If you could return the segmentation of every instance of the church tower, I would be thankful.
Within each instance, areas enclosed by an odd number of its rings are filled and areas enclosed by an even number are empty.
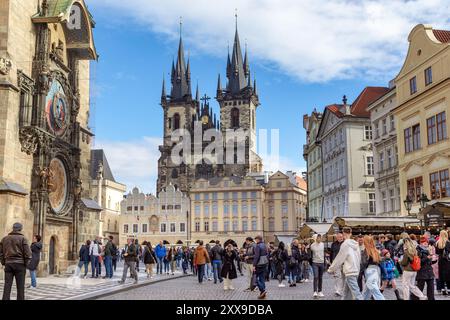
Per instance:
[[[256,152],[256,112],[257,108],[260,104],[256,87],[256,79],[252,82],[247,49],[245,47],[245,55],[243,59],[237,25],[237,15],[236,17],[236,28],[232,54],[228,53],[226,72],[227,82],[225,89],[222,89],[221,76],[218,76],[217,91],[217,95],[216,99],[220,106],[220,112],[221,130],[225,140],[227,131],[242,129],[246,131],[245,160],[245,164],[237,164],[237,159],[231,164],[226,161],[225,170],[225,175],[229,176],[234,175],[243,176],[251,172],[262,172],[262,161]]]
[[[163,145],[159,147],[161,155],[158,161],[158,169],[157,192],[159,193],[164,186],[171,184],[183,192],[186,192],[192,175],[188,166],[184,164],[174,164],[171,158],[172,150],[176,143],[171,141],[171,137],[175,130],[185,129],[193,133],[194,121],[196,121],[199,107],[198,87],[196,98],[192,99],[191,86],[191,75],[189,58],[186,65],[182,36],[180,35],[179,45],[176,64],[172,62],[170,95],[166,95],[165,79],[163,79],[161,99],[161,105],[163,109],[164,117],[163,127],[164,131]]]

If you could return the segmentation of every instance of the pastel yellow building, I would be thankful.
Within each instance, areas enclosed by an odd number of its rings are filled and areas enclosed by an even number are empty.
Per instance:
[[[306,190],[300,188],[298,178],[291,171],[286,174],[277,171],[274,175],[250,175],[243,177],[228,177],[197,180],[190,190],[191,204],[190,230],[189,236],[192,243],[202,239],[205,243],[215,239],[224,242],[229,239],[234,240],[240,247],[248,236],[253,238],[258,235],[262,235],[267,242],[272,241],[276,238],[295,237],[298,229],[306,217]]]
[[[431,26],[419,24],[413,29],[408,37],[409,47],[405,61],[401,70],[395,80],[396,86],[396,94],[398,106],[393,110],[397,123],[397,127],[400,190],[402,202],[408,194],[413,199],[412,213],[417,213],[420,207],[419,198],[423,192],[431,200],[450,201],[450,182],[449,178],[450,162],[450,145],[447,126],[450,108],[450,31],[432,29]],[[402,214],[407,215],[406,209],[402,205]]]

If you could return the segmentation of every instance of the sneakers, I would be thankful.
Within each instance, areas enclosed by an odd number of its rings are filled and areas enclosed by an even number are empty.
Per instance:
[[[280,287],[286,287],[286,285],[282,283],[281,283],[277,286]]]
[[[341,297],[343,295],[339,292],[335,292],[335,296],[337,297]]]
[[[318,293],[316,292],[314,292],[313,297],[316,298],[318,297]]]
[[[230,285],[229,290],[234,290],[235,289],[232,285],[231,287]]]
[[[118,284],[124,284],[124,281],[120,280],[119,279]]]
[[[305,279],[304,282],[309,282],[309,279]]]
[[[265,299],[267,295],[267,291],[263,291],[258,297],[258,299]]]
[[[324,297],[324,294],[321,292],[319,292],[318,295],[320,297]]]

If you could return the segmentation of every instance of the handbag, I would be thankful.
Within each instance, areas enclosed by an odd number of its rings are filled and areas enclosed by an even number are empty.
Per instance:
[[[266,254],[265,256],[261,256],[260,255],[259,260],[257,264],[259,266],[268,264],[269,260],[268,262],[268,258]]]

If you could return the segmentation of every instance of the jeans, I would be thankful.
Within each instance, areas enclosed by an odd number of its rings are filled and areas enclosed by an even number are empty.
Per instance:
[[[169,273],[169,272],[170,266],[169,268],[170,262],[166,260],[164,262],[164,273]]]
[[[349,276],[345,276],[344,285],[344,290],[342,300],[363,300],[363,297],[360,291],[358,284],[358,276],[355,276],[351,275]]]
[[[253,264],[250,264],[246,263],[246,267],[245,268],[248,280],[249,285],[249,289],[252,285],[253,270]]]
[[[298,275],[297,269],[297,265],[293,268],[289,268],[288,279],[289,277],[289,283],[294,284],[292,283],[296,283]]]
[[[308,261],[302,261],[301,266],[302,272],[302,276],[303,280],[308,280],[309,278],[309,274],[310,266]]]
[[[213,260],[212,264],[214,277],[214,283],[218,283],[217,282],[218,279],[221,283],[223,280],[221,276],[222,261],[220,260]]]
[[[418,272],[404,270],[403,273],[402,277],[403,291],[403,297],[405,300],[409,300],[410,294],[410,292],[414,294],[417,297],[422,300],[425,300],[426,298],[420,289],[415,285],[415,281],[417,273]]]
[[[269,265],[270,273],[272,279],[274,279],[276,276],[276,272],[275,263],[271,262]]]
[[[92,277],[98,277],[99,273],[99,257],[97,256],[92,255],[91,258],[91,265]]]
[[[313,283],[314,292],[322,292],[322,284],[324,269],[324,263],[313,263],[314,282]]]
[[[199,264],[201,265],[197,265],[197,271],[198,279],[199,283],[202,283],[203,282],[203,278],[205,269],[205,264]]]
[[[128,270],[129,269],[130,269],[132,276],[135,280],[136,283],[138,280],[138,276],[136,270],[136,262],[134,261],[125,261],[123,269],[123,272],[121,281],[124,282],[125,282],[127,276]]]
[[[210,263],[206,263],[205,266],[205,272],[204,277],[207,281],[210,277],[212,272],[212,267]]]
[[[37,284],[36,279],[36,275],[37,271],[35,270],[30,270],[31,286],[35,288],[36,288]]]
[[[3,300],[10,300],[10,297],[13,280],[15,279],[16,283],[17,293],[17,300],[25,300],[25,286],[26,268],[24,264],[14,263],[6,264],[4,268],[5,275],[5,279],[3,295]]]
[[[89,261],[79,261],[78,266],[79,272],[81,272],[81,269],[84,264],[84,272],[85,270],[84,276],[86,276],[88,272],[89,265]]]
[[[257,285],[260,291],[260,293],[262,293],[266,291],[265,282],[265,274],[266,266],[264,265],[260,266],[257,266],[256,269]],[[246,265],[249,266],[249,264]]]
[[[106,256],[104,257],[104,261],[106,272],[106,278],[111,278],[113,277],[112,264],[112,256]]]
[[[172,260],[170,263],[171,271],[172,274],[174,274],[176,267],[177,262],[176,260]]]
[[[158,273],[162,274],[163,270],[163,263],[164,257],[157,257],[157,275]]]
[[[378,266],[373,265],[369,265],[365,271],[364,273],[366,281],[366,288],[364,294],[364,300],[369,300],[373,296],[374,300],[385,300],[385,298],[381,292],[380,291],[380,271]]]
[[[112,259],[113,272],[117,271],[116,270],[117,264],[117,259],[118,258],[114,257]]]

